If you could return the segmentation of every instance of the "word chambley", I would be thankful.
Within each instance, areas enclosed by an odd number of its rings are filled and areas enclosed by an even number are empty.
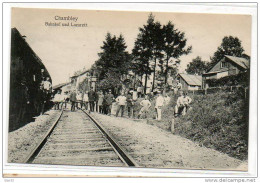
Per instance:
[[[79,17],[68,16],[62,17],[64,16],[55,16],[54,18],[55,20],[59,20],[72,21],[77,22],[78,18]]]

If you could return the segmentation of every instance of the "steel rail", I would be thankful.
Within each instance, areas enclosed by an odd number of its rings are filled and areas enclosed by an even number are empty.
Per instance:
[[[118,155],[123,162],[128,166],[133,167],[139,167],[139,166],[135,161],[126,151],[119,143],[117,143],[113,136],[93,117],[86,112],[87,111],[82,110],[94,123],[102,133],[107,139],[108,141],[111,145],[114,150]]]
[[[58,118],[52,126],[46,133],[42,138],[38,144],[31,152],[26,158],[23,162],[24,163],[32,163],[36,156],[38,155],[42,148],[45,144],[46,143],[48,138],[51,134],[55,128],[59,121],[63,113],[63,109],[62,109],[60,114]]]

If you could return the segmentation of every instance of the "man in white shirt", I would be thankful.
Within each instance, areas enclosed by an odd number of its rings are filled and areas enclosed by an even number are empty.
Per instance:
[[[59,108],[62,98],[61,92],[59,89],[58,91],[55,95],[53,99],[54,104],[54,108],[55,110],[59,110]]]
[[[188,107],[189,109],[189,104],[190,104],[192,100],[188,95],[187,97],[187,93],[180,92],[180,97],[178,97],[177,101],[177,105],[175,107],[175,116],[177,116],[181,114],[182,112],[182,115],[185,115],[187,111]]]
[[[47,93],[51,93],[52,87],[52,85],[50,81],[49,82],[50,78],[48,76],[44,82],[43,80],[43,88],[46,92]]]
[[[143,113],[146,119],[147,116],[145,115],[148,113],[149,109],[151,106],[151,101],[150,103],[148,95],[145,95],[145,99],[140,102],[140,104],[142,107],[138,115],[138,120]]]
[[[156,100],[155,107],[157,115],[156,114],[156,118],[159,122],[161,120],[161,116],[162,108],[164,104],[165,100],[164,102],[164,97],[162,95],[160,91],[157,92],[158,96]]]
[[[121,108],[121,117],[123,117],[124,112],[127,98],[125,97],[123,92],[121,92],[121,95],[116,98],[116,101],[118,105],[118,108],[116,113],[116,117],[117,117],[120,110]]]

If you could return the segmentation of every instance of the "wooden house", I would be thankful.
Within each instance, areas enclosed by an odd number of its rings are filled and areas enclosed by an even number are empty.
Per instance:
[[[212,79],[219,79],[223,77],[234,75],[236,75],[243,72],[247,72],[249,69],[249,60],[246,59],[241,57],[237,57],[225,55],[223,59],[222,59],[218,62],[206,73],[202,75],[202,77],[203,87],[206,88],[208,87],[207,80]]]
[[[182,85],[182,90],[196,90],[201,89],[202,83],[202,76],[198,75],[193,75],[189,74],[179,73],[177,76],[177,78],[180,82]]]

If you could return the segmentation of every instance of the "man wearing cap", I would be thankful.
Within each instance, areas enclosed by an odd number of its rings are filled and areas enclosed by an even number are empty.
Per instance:
[[[95,105],[96,95],[95,90],[94,92],[93,87],[91,87],[91,89],[88,94],[89,101],[90,107],[90,111],[93,112],[94,112]]]
[[[109,90],[108,94],[106,94],[104,98],[106,107],[106,111],[108,115],[111,115],[112,104],[114,99],[114,95],[113,95],[111,90]]]
[[[73,89],[73,90],[70,95],[71,107],[71,111],[75,111],[75,105],[77,100],[76,97],[76,89]]]

